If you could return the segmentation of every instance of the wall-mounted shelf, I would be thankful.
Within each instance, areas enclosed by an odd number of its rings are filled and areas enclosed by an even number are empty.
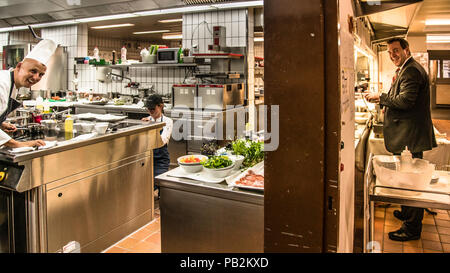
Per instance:
[[[189,63],[169,64],[163,64],[143,63],[134,63],[132,64],[125,64],[105,65],[96,65],[94,66],[101,67],[108,67],[116,69],[127,69],[130,67],[195,67],[198,65],[195,63]]]
[[[228,53],[198,53],[192,55],[196,58],[213,59],[239,59],[243,57],[245,55],[240,54]]]

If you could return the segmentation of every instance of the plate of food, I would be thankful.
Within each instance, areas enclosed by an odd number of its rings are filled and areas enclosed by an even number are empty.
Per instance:
[[[231,186],[237,187],[239,188],[255,190],[262,191],[264,190],[264,162],[260,162],[260,163],[236,176],[231,177],[225,180]]]

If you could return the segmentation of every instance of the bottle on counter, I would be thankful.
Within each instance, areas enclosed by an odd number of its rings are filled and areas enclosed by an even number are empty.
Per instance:
[[[46,99],[44,100],[42,106],[43,104],[43,112],[46,113],[50,113],[50,101],[49,103],[48,99]]]
[[[126,54],[127,56],[127,50],[125,46],[123,46],[121,50],[121,62],[122,64],[126,63],[127,58]]]
[[[68,133],[72,133],[73,131],[73,120],[71,116],[72,115],[68,115],[65,120],[64,124],[65,132]]]
[[[178,63],[183,63],[183,57],[184,59],[183,52],[182,48],[181,47],[178,52]]]
[[[43,101],[44,101],[43,98],[39,95],[36,99],[36,109],[40,111],[43,111],[44,110]]]
[[[94,59],[98,62],[100,62],[99,51],[98,47],[96,45],[93,51],[93,55]]]

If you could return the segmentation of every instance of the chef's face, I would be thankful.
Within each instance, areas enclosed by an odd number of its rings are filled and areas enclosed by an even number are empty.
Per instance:
[[[409,56],[409,46],[404,49],[401,47],[400,42],[396,41],[388,45],[388,50],[390,57],[391,61],[398,67],[401,67]]]
[[[156,120],[156,119],[161,117],[163,106],[163,104],[161,104],[156,106],[154,107],[156,108],[148,109],[149,114],[152,116],[152,118]]]
[[[24,87],[29,88],[33,85],[39,82],[44,75],[46,71],[46,66],[39,62],[33,59],[25,59],[24,61],[19,63],[16,68],[18,72],[17,78],[15,78],[15,83],[17,87]]]

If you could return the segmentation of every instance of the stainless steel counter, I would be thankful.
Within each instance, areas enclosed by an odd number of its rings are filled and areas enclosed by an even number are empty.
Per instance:
[[[20,178],[16,183],[5,184],[9,178],[0,182],[0,187],[11,191],[24,193],[26,216],[24,231],[27,239],[27,252],[60,252],[69,251],[66,246],[73,241],[79,244],[82,252],[100,252],[152,220],[154,207],[153,200],[153,149],[161,145],[160,129],[165,123],[144,124],[121,129],[116,132],[69,144],[40,151],[35,151],[14,156],[1,155],[0,163],[9,168],[24,168]]]
[[[161,246],[162,252],[180,253],[209,252],[235,252],[242,253],[263,252],[264,243],[264,196],[262,192],[229,188],[225,182],[218,184],[213,184],[187,179],[167,176],[170,172],[158,176],[155,180],[160,186],[161,196],[160,202],[161,222]]]

